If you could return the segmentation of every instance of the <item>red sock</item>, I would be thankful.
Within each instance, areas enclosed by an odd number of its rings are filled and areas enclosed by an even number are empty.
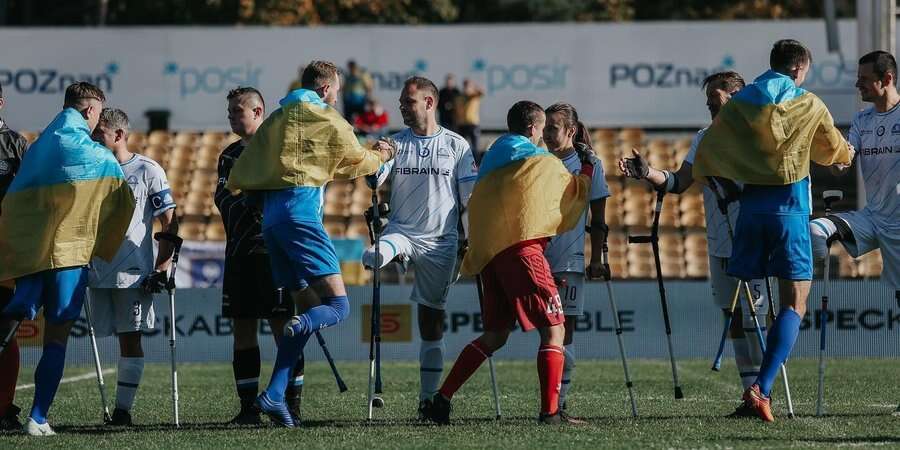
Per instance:
[[[541,391],[541,413],[551,415],[556,413],[558,409],[558,402],[564,362],[564,353],[561,347],[550,345],[541,345],[538,352],[537,359],[537,365]]]
[[[0,416],[5,415],[9,406],[13,403],[17,379],[19,372],[19,361],[20,357],[19,348],[15,339],[12,339],[6,348],[0,356]]]
[[[461,387],[489,356],[488,352],[484,348],[477,340],[469,343],[461,352],[439,391],[440,394],[449,399],[454,395],[457,390]]]

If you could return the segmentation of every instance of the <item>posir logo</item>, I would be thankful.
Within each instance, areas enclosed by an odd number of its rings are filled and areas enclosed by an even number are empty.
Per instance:
[[[700,86],[705,78],[713,73],[730,69],[734,66],[734,59],[727,54],[717,67],[697,67],[679,66],[670,62],[642,62],[633,64],[617,63],[611,65],[609,74],[610,86],[614,88],[624,84],[630,87],[645,88],[675,88]]]
[[[26,68],[12,69],[0,68],[0,86],[6,91],[13,91],[20,94],[56,94],[63,93],[70,84],[80,81],[90,82],[107,93],[113,92],[113,79],[119,70],[119,65],[115,62],[109,62],[105,67],[103,72],[96,73],[80,72],[72,72],[55,68]]]
[[[177,78],[179,86],[179,93],[182,98],[198,93],[213,94],[220,94],[239,85],[248,86],[259,86],[262,68],[254,66],[249,62],[242,66],[219,67],[215,66],[198,67],[190,66],[180,66],[174,62],[169,62],[164,67],[163,71],[164,75]]]
[[[567,73],[570,67],[566,64],[561,64],[556,58],[552,62],[535,64],[513,64],[509,65],[491,64],[483,59],[476,59],[472,65],[472,72],[484,72],[486,87],[488,94],[509,89],[517,91],[551,90],[556,89],[565,89],[567,81]]]

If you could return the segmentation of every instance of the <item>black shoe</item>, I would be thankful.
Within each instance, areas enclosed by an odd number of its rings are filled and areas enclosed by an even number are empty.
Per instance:
[[[22,429],[22,425],[18,418],[18,413],[22,411],[20,408],[14,405],[10,405],[7,409],[6,414],[0,418],[0,430],[5,431],[16,431]]]
[[[299,397],[295,398],[290,398],[286,399],[288,410],[291,416],[295,426],[300,426],[301,422],[301,414],[300,407],[301,403]]]
[[[451,411],[451,404],[449,399],[447,399],[438,392],[427,404],[427,406],[423,411],[424,418],[437,424],[444,425],[449,424],[449,419]]]
[[[546,425],[561,425],[566,423],[558,410],[555,414],[549,414],[541,413],[538,418],[538,423]]]
[[[251,407],[242,407],[238,414],[232,419],[227,423],[234,425],[260,425],[262,422],[261,417],[259,411]]]
[[[583,425],[588,423],[584,420],[576,417],[569,414],[564,408],[560,408],[557,413],[561,419],[562,423],[570,425]]]
[[[123,409],[115,408],[113,412],[111,420],[106,425],[113,426],[131,426],[133,425],[131,416],[129,412]]]
[[[431,399],[421,399],[418,404],[417,415],[419,421],[427,421],[428,419],[426,412],[428,409],[432,408],[432,403]]]

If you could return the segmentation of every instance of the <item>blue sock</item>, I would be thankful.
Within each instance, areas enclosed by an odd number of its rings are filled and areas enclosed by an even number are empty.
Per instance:
[[[284,394],[298,359],[310,336],[316,331],[326,327],[335,325],[349,317],[349,302],[346,296],[321,298],[322,304],[312,308],[299,316],[302,327],[301,334],[290,337],[282,338],[278,350],[275,363],[270,381],[266,391],[269,398],[275,402],[284,402]]]
[[[767,341],[767,347],[756,383],[758,384],[763,395],[769,396],[778,372],[792,349],[798,336],[802,318],[792,309],[784,308],[779,313],[768,334]]]
[[[38,365],[35,371],[35,391],[33,405],[29,416],[40,425],[46,423],[49,410],[56,393],[63,374],[65,363],[66,346],[56,343],[49,343],[44,346],[42,355]]]

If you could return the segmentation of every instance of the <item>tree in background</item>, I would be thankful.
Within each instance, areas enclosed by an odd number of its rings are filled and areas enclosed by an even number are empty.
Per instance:
[[[707,20],[817,18],[823,16],[823,2],[810,0],[65,0],[0,0],[0,24],[27,26],[68,25],[232,25],[238,24],[286,26],[340,24],[428,24],[526,22],[595,22],[649,20]],[[855,13],[854,0],[836,0],[838,17],[852,17]]]

